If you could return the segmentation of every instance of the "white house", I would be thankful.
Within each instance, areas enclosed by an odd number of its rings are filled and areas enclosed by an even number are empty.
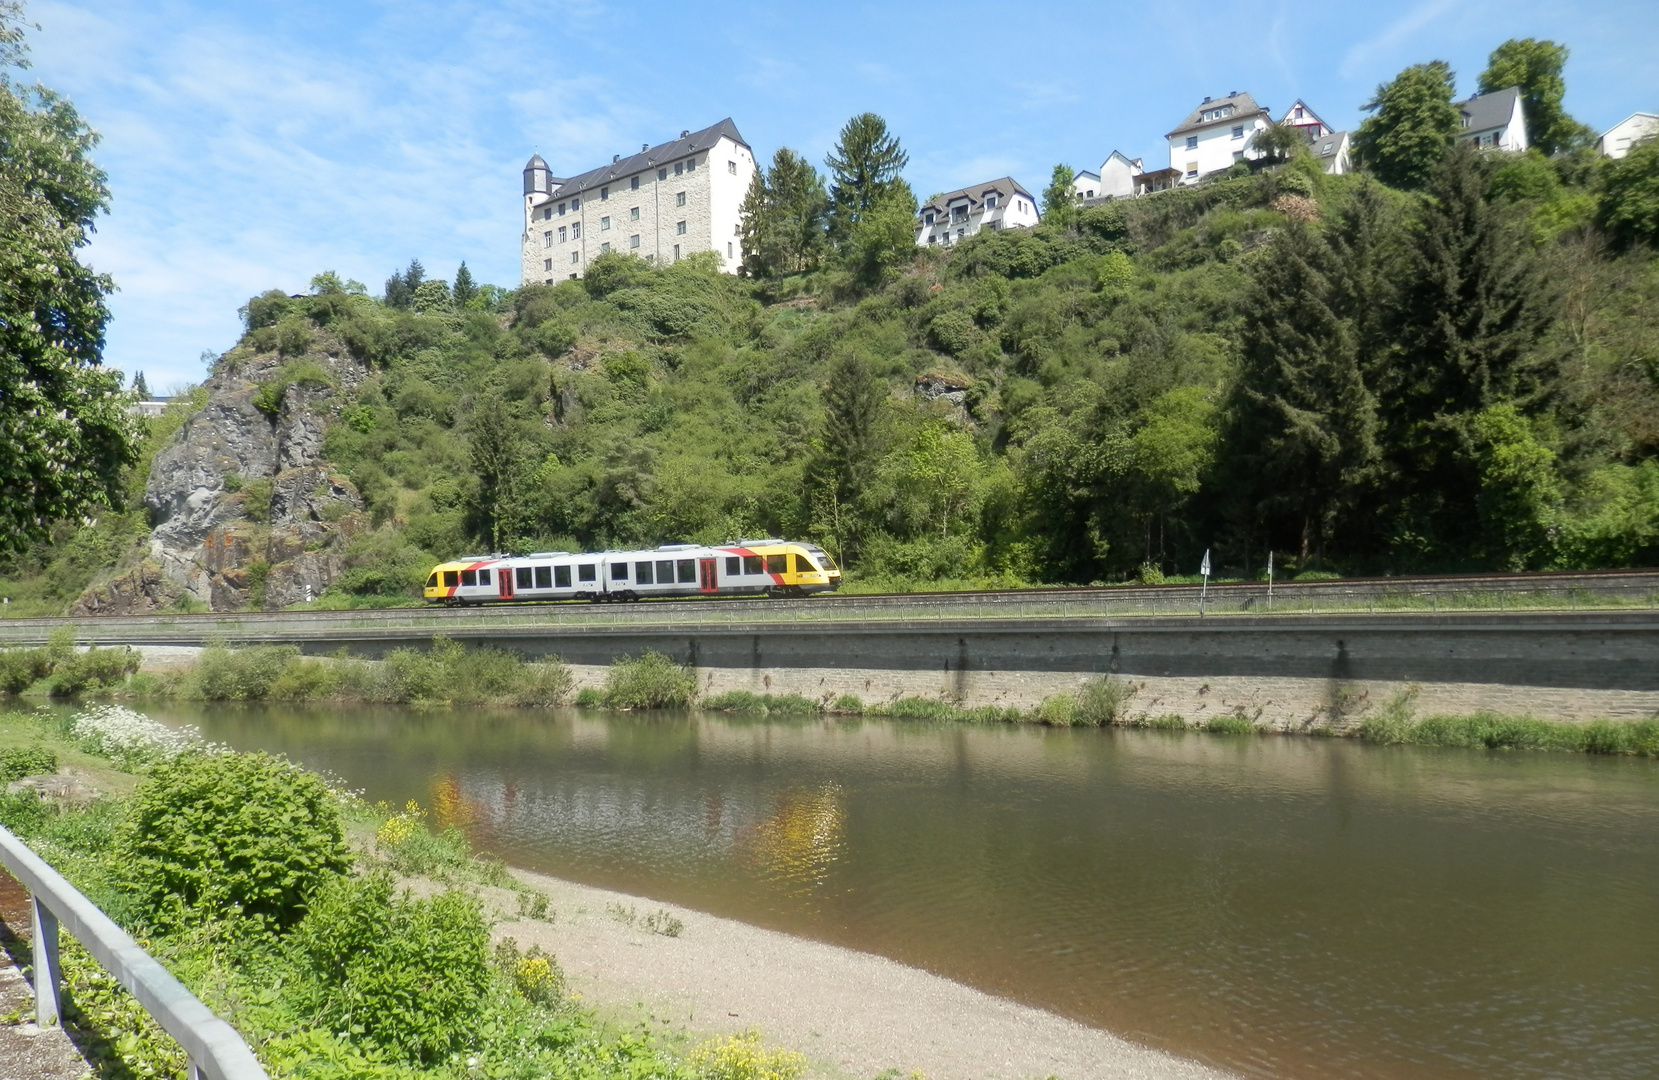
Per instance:
[[[1521,94],[1518,86],[1482,95],[1477,95],[1457,105],[1461,115],[1461,129],[1457,140],[1472,142],[1478,147],[1517,152],[1526,150],[1529,145],[1523,112]]]
[[[1624,157],[1636,143],[1659,136],[1659,114],[1644,112],[1636,112],[1605,132],[1599,140],[1599,150],[1605,156],[1616,159]]]
[[[1100,192],[1101,184],[1101,177],[1099,173],[1084,170],[1075,175],[1072,184],[1073,198],[1079,201],[1094,200],[1102,197]]]
[[[1206,98],[1181,124],[1167,135],[1170,155],[1170,168],[1181,172],[1181,183],[1192,184],[1208,174],[1226,169],[1245,157],[1249,143],[1255,133],[1272,123],[1269,111],[1257,105],[1250,94],[1236,91],[1221,99]]]
[[[1279,125],[1297,128],[1311,141],[1320,136],[1330,134],[1333,130],[1302,100],[1298,98],[1279,121]]]
[[[950,246],[982,231],[1035,226],[1040,219],[1036,201],[1028,190],[1010,177],[1003,178],[946,193],[929,200],[920,208],[916,221],[916,242],[918,246]]]
[[[521,283],[578,279],[592,260],[606,251],[628,252],[658,263],[670,263],[696,252],[715,251],[724,271],[735,273],[740,267],[740,209],[756,168],[751,150],[729,117],[712,126],[656,146],[645,145],[640,152],[568,179],[555,178],[539,153],[523,169],[524,229],[521,240]]]
[[[1350,133],[1346,132],[1327,132],[1315,137],[1310,144],[1310,149],[1316,161],[1320,163],[1325,173],[1329,175],[1343,175],[1352,171],[1353,167]]]

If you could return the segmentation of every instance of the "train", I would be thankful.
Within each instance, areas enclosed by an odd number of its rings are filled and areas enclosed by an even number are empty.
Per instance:
[[[842,574],[829,554],[815,544],[769,538],[712,546],[677,543],[650,549],[579,553],[543,552],[520,556],[505,555],[469,556],[435,565],[425,583],[424,598],[428,603],[455,606],[548,601],[624,602],[659,597],[800,597],[837,590]]]

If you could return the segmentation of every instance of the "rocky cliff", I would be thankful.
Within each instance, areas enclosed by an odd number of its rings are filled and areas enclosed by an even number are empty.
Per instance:
[[[206,604],[210,610],[276,609],[315,598],[343,571],[345,542],[364,525],[363,503],[355,487],[322,459],[326,426],[337,417],[342,399],[366,374],[339,343],[319,334],[305,355],[285,358],[274,352],[249,354],[246,345],[221,357],[206,384],[208,400],[155,456],[144,494],[153,526],[146,558],[118,577],[88,589],[71,608],[71,614],[138,614],[176,606],[185,598]]]

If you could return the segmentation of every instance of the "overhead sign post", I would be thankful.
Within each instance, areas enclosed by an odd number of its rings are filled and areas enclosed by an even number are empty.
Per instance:
[[[1211,570],[1210,550],[1206,548],[1201,564],[1200,571],[1203,580],[1201,588],[1200,609],[1200,617],[1204,615],[1207,596],[1207,585]]]

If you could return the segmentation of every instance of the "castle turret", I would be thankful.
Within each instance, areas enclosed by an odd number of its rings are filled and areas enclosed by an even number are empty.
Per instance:
[[[538,194],[545,195],[550,194],[552,187],[552,179],[549,167],[540,154],[534,154],[523,169],[523,192],[527,196]]]

